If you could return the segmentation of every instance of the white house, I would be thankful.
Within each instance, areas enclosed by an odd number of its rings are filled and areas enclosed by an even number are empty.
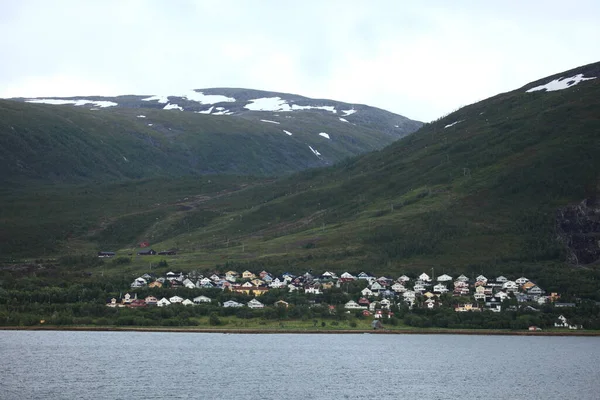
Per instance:
[[[260,308],[264,308],[264,304],[259,301],[255,299],[251,299],[247,304],[248,307],[253,309]]]
[[[431,280],[430,276],[425,273],[421,273],[423,274],[419,275],[418,279],[424,282],[430,282]]]
[[[157,306],[160,307],[167,306],[171,304],[169,300],[163,297],[162,299],[157,302]]]
[[[307,294],[321,294],[322,292],[319,287],[313,286],[309,286],[304,289],[304,293]]]
[[[446,286],[440,283],[436,285],[435,285],[433,289],[434,292],[440,293],[442,294],[448,292],[448,290]]]
[[[381,300],[379,303],[382,309],[384,309],[389,310],[391,306],[391,301],[388,299],[383,299],[385,300]]]
[[[403,275],[398,278],[399,283],[400,282],[406,282],[410,281],[410,278],[408,276],[404,275]]]
[[[437,279],[438,282],[448,282],[452,280],[452,277],[446,274],[440,275]]]
[[[197,304],[204,303],[210,303],[211,301],[211,299],[209,297],[201,295],[202,296],[198,296],[193,299],[193,302]]]
[[[356,277],[355,277],[351,274],[347,272],[344,272],[340,277],[341,280],[346,281],[351,281],[356,280]]]
[[[184,300],[180,303],[185,306],[191,305],[195,305],[194,304],[191,300],[187,299]]]
[[[183,302],[184,299],[182,297],[176,296],[172,296],[174,297],[169,298],[170,304],[179,303]]]
[[[496,278],[496,282],[500,283],[504,283],[508,281],[508,279],[507,278],[503,276],[500,276]]]
[[[405,291],[407,291],[406,290],[405,286],[400,283],[396,282],[398,283],[393,284],[391,287],[392,290],[397,293],[401,293]]]
[[[135,279],[133,283],[131,284],[131,288],[134,288],[143,287],[147,285],[147,283],[146,279],[140,277],[136,279]]]
[[[364,288],[361,292],[362,296],[366,297],[373,296],[374,294],[372,290],[368,288]]]
[[[469,278],[464,275],[461,275],[455,280],[463,282],[468,282],[469,280]]]
[[[227,307],[225,308],[232,307],[241,307],[244,305],[241,303],[239,303],[233,300],[230,300],[223,303],[223,307]]]
[[[346,303],[345,302],[344,308],[347,309],[367,309],[367,307],[362,306],[357,303],[353,300],[351,300]]]
[[[485,276],[481,275],[480,275],[476,277],[476,281],[485,282],[489,281],[488,280]]]
[[[508,292],[514,292],[518,290],[518,285],[516,282],[512,281],[508,281],[504,283],[503,282],[502,288]]]
[[[515,281],[518,285],[522,285],[529,281],[530,280],[524,277],[521,277],[515,280]]]

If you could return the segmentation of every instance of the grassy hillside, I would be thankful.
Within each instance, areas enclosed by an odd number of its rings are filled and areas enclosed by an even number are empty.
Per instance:
[[[154,181],[145,198],[137,190],[142,184],[85,188],[71,193],[74,205],[66,212],[63,204],[45,203],[37,221],[28,214],[41,203],[35,196],[50,197],[51,189],[19,193],[11,192],[15,206],[2,215],[3,227],[9,219],[13,228],[5,228],[5,238],[14,238],[13,232],[28,223],[32,232],[40,232],[34,226],[64,213],[76,224],[79,215],[90,213],[91,204],[99,206],[87,220],[94,233],[62,236],[53,249],[62,254],[67,251],[118,250],[123,256],[134,251],[137,241],[150,240],[154,249],[179,248],[179,255],[168,260],[171,268],[268,268],[273,271],[323,269],[361,271],[390,275],[434,269],[436,273],[461,271],[489,274],[501,273],[543,275],[545,287],[558,289],[564,280],[566,246],[556,239],[557,211],[561,208],[597,196],[600,179],[600,79],[589,80],[561,91],[526,93],[528,89],[560,77],[582,73],[589,77],[600,76],[600,64],[592,64],[529,84],[524,87],[463,108],[426,126],[417,132],[379,151],[344,161],[336,166],[305,171],[276,181],[251,181],[239,190],[202,197],[203,186],[192,181],[170,181],[165,187]],[[118,274],[133,274],[147,269],[148,261],[159,261],[161,257],[134,258],[131,265],[108,267]],[[90,198],[100,194],[121,199],[115,204],[88,203]],[[3,253],[23,254],[24,248],[14,244],[4,244]],[[597,277],[597,269],[588,266],[577,273]],[[39,246],[31,246],[29,255],[41,255]],[[56,199],[63,199],[67,192],[61,189]],[[598,291],[593,283],[583,291]],[[57,237],[51,229],[43,237]],[[140,217],[131,212],[131,207],[137,208]]]
[[[280,125],[232,116],[213,116],[168,110],[144,110],[125,108],[91,110],[81,107],[34,104],[0,100],[0,182],[13,185],[31,181],[68,183],[105,182],[130,179],[218,174],[282,175],[307,168],[328,165],[350,156],[383,147],[396,139],[385,133],[343,122],[331,116],[315,114],[303,118],[304,111],[294,115],[296,119],[282,119]],[[320,136],[319,132],[328,132],[330,139]],[[284,130],[292,132],[292,136],[287,135]],[[315,154],[311,147],[320,154]]]

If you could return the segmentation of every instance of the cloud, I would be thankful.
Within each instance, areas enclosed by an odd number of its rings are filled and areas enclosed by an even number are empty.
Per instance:
[[[600,7],[593,2],[572,3],[507,1],[499,3],[455,1],[451,3],[436,1],[420,4],[391,1],[326,1],[280,2],[265,0],[259,2],[233,1],[218,3],[206,1],[107,0],[101,2],[25,0],[0,4],[0,50],[4,60],[0,65],[0,97],[138,94],[162,93],[192,88],[221,87],[244,87],[296,93],[304,95],[372,105],[425,121],[434,119],[459,107],[523,85],[532,80],[596,60],[596,38],[600,36]]]

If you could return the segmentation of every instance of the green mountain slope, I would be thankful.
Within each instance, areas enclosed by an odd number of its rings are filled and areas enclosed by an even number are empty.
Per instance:
[[[96,231],[57,240],[54,253],[63,253],[68,245],[72,250],[115,249],[127,255],[142,240],[149,240],[156,249],[177,248],[181,254],[171,261],[179,268],[226,266],[267,267],[274,271],[311,269],[362,270],[383,274],[429,270],[543,275],[547,279],[550,270],[555,280],[542,282],[550,289],[558,289],[569,254],[576,254],[578,245],[596,237],[595,219],[600,180],[600,79],[589,79],[556,91],[526,91],[560,78],[600,77],[600,62],[552,76],[466,107],[425,126],[415,133],[381,150],[347,160],[332,167],[310,170],[272,182],[250,182],[240,190],[202,197],[201,188],[187,182],[177,198],[172,196],[160,205],[143,205],[135,212],[117,206],[108,208],[105,224],[96,224]],[[589,223],[565,221],[565,210],[586,200]],[[134,231],[127,225],[138,220],[135,213],[144,213],[147,222]],[[25,204],[35,204],[34,195],[27,193],[17,197]],[[105,195],[123,193],[123,189],[114,186],[101,189]],[[91,188],[79,198],[85,202],[96,195],[98,189]],[[153,197],[169,197],[155,181]],[[84,212],[85,206],[70,209],[70,220],[75,224],[77,211]],[[143,270],[148,260],[134,261],[133,269]],[[586,259],[586,272],[597,258]],[[585,293],[599,290],[593,285]],[[12,220],[17,226],[23,220]],[[171,182],[171,191],[178,185]],[[56,195],[64,198],[66,191]]]
[[[293,118],[271,117],[274,121],[238,116],[219,116],[159,109],[140,109],[125,107],[113,107],[90,110],[86,107],[37,104],[0,100],[0,182],[16,184],[28,180],[48,182],[102,182],[124,179],[136,179],[161,176],[168,177],[224,173],[262,175],[280,175],[308,168],[329,165],[350,156],[380,148],[394,141],[398,137],[372,128],[341,121],[330,113],[307,110],[295,111]]]

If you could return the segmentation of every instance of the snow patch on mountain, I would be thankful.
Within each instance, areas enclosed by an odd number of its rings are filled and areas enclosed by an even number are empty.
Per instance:
[[[292,136],[292,133],[286,130],[284,130],[282,131],[288,135],[288,136]]]
[[[173,109],[177,109],[181,111],[184,109],[176,104],[169,103],[162,108],[166,110]]]
[[[349,121],[344,118],[341,118],[340,116],[339,120],[343,122],[349,123]]]
[[[203,114],[211,114],[211,113],[214,108],[214,106],[211,106],[208,110],[198,111],[194,112],[196,113]]]
[[[259,121],[264,122],[275,124],[280,124],[279,122],[268,120],[261,119],[261,120]]]
[[[463,120],[459,120],[457,121],[456,121],[445,126],[444,125],[444,129],[451,127],[461,122],[463,122]]]
[[[249,99],[250,102],[243,107],[252,111],[265,111],[280,112],[299,111],[313,109],[318,109],[330,112],[335,114],[337,111],[334,106],[310,106],[312,105],[303,106],[295,104],[290,105],[286,100],[279,97],[271,97],[267,98]]]
[[[596,77],[583,78],[583,74],[578,74],[572,77],[566,78],[561,77],[545,84],[530,89],[526,91],[528,93],[536,91],[544,90],[548,91],[554,91],[566,89],[579,83],[583,81],[589,80],[596,79]]]
[[[169,97],[178,97],[182,98],[202,104],[206,104],[206,105],[224,102],[236,102],[235,98],[231,98],[226,96],[220,95],[206,95],[202,92],[198,92],[194,90],[189,90],[182,93],[165,95],[155,95],[142,99],[142,101],[156,101],[159,103],[169,103]]]
[[[47,98],[49,99],[32,99],[26,100],[26,102],[33,103],[47,104],[58,105],[64,105],[71,104],[77,106],[82,106],[87,104],[91,104],[102,108],[116,106],[119,104],[114,102],[108,101],[99,101],[84,99],[75,100],[55,99]]]
[[[317,151],[319,150],[313,149],[310,145],[308,146],[313,153],[318,157],[322,154]]]
[[[155,95],[153,96],[149,96],[151,97],[141,99],[141,101],[155,101],[155,100],[159,103],[168,103],[169,100],[168,99],[169,96],[165,96]]]
[[[229,115],[234,114],[228,110],[221,107],[220,106],[221,110],[216,112],[212,113],[212,115],[217,115],[215,116],[222,115]]]
[[[326,137],[324,138],[331,139],[329,135],[330,134],[324,133],[326,132],[322,132],[318,134],[320,135],[318,136]]]
[[[294,110],[302,110],[315,109],[319,109],[334,113],[338,113],[337,112],[334,106],[301,106],[294,104],[291,106],[293,111]]]
[[[357,110],[353,109],[349,109],[351,110],[341,110],[342,113],[344,113],[343,116],[346,117],[353,114],[357,112]]]
[[[191,91],[187,92],[180,96],[186,98],[191,101],[195,101],[204,104],[213,104],[225,102],[235,102],[237,99],[229,97],[222,95],[206,95],[202,92],[200,92],[193,90],[189,90]]]
[[[261,98],[248,100],[251,102],[243,107],[252,111],[290,111],[291,108],[287,102],[279,97],[272,97],[268,98]]]
[[[137,118],[146,118],[146,116],[144,115],[137,115]]]

